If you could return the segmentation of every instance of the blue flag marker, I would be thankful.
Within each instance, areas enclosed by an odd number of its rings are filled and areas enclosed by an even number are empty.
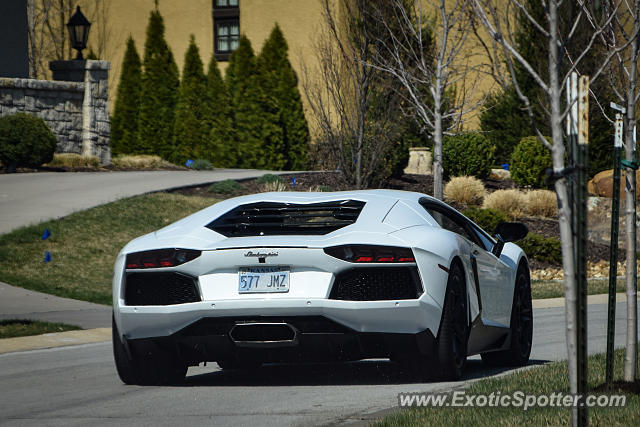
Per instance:
[[[52,261],[52,257],[50,252],[48,251],[45,252],[44,263],[48,263],[48,262]]]
[[[296,179],[294,175],[292,178],[291,184],[292,182],[293,187],[294,186],[298,185],[296,183]]]
[[[45,230],[41,238],[41,240],[45,240],[49,238],[51,235],[51,233],[49,229],[47,228],[45,228]]]
[[[188,159],[185,164],[186,166],[186,167],[190,168],[194,162],[192,159]]]

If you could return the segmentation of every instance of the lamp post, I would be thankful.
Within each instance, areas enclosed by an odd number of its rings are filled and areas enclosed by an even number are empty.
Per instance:
[[[88,36],[91,24],[82,13],[78,5],[76,11],[71,17],[66,25],[68,29],[69,33],[71,47],[79,52],[76,57],[77,60],[83,60],[82,50],[86,48]]]

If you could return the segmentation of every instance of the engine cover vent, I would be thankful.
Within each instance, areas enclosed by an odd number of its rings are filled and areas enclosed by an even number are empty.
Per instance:
[[[227,237],[268,236],[281,235],[324,235],[356,222],[366,202],[351,200],[340,200],[328,202],[308,204],[261,202],[241,205],[224,214],[210,223],[206,227]]]

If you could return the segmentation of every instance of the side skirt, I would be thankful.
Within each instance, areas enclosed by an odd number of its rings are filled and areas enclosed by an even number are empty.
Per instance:
[[[506,327],[487,325],[485,325],[480,316],[473,323],[471,329],[468,344],[468,355],[472,355],[485,352],[504,350],[510,345],[510,328]]]

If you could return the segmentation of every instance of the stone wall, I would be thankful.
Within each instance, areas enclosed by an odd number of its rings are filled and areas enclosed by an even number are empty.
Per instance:
[[[109,144],[110,132],[108,109],[108,75],[109,63],[105,61],[55,61],[51,67],[54,72],[54,78],[69,80],[73,79],[81,81],[55,81],[13,78],[0,78],[0,116],[24,112],[43,118],[58,139],[57,153],[73,153],[97,156],[104,165],[110,163],[110,148]],[[77,75],[71,75],[66,71],[75,71]]]

